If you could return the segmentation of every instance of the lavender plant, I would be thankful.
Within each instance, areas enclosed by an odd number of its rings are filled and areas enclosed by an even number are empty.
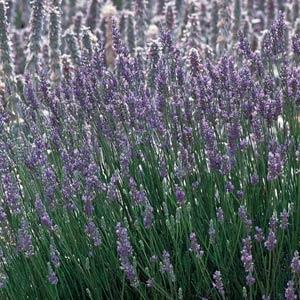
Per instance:
[[[300,113],[299,48],[300,43],[298,1],[164,1],[160,0],[88,1],[33,1],[30,7],[24,0],[0,1],[0,265],[0,299],[11,299],[297,299],[300,295],[300,261],[299,254],[300,224]]]

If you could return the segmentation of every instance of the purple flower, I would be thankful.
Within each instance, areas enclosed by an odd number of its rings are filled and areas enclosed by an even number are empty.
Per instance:
[[[96,176],[100,173],[98,165],[97,165],[94,163],[90,163],[87,168],[85,172],[85,175],[87,187],[88,190],[95,190],[100,188],[101,186],[101,184],[99,178]]]
[[[210,169],[215,170],[219,170],[221,166],[221,158],[219,153],[218,152],[216,139],[214,131],[207,120],[203,120],[202,123],[201,129],[202,135],[204,141],[207,159],[208,159]]]
[[[170,259],[170,253],[165,250],[164,249],[162,256],[163,257],[160,268],[161,272],[164,273],[168,274],[173,282],[175,281],[175,272],[174,274],[173,266]]]
[[[269,224],[270,229],[274,232],[278,231],[277,230],[278,223],[278,219],[276,213],[274,213],[270,219]]]
[[[300,263],[299,252],[297,251],[294,252],[294,257],[292,258],[291,267],[292,271],[295,273],[300,274]]]
[[[149,278],[146,282],[146,286],[149,288],[153,288],[155,284],[155,282],[153,278]]]
[[[212,244],[215,240],[216,236],[216,231],[214,223],[212,219],[211,219],[209,224],[209,228],[208,232],[210,240],[211,243],[212,241]]]
[[[0,273],[0,289],[5,288],[7,284],[8,278],[6,274],[2,273]]]
[[[219,271],[215,271],[214,275],[213,273],[213,277],[214,283],[213,281],[213,286],[223,297],[225,294],[225,292],[223,284],[221,272]]]
[[[226,155],[222,155],[221,158],[221,163],[220,161],[221,165],[220,170],[222,175],[228,175],[230,172],[232,168],[234,160],[233,162],[233,156]]]
[[[43,225],[50,231],[54,229],[53,222],[50,217],[46,210],[46,209],[42,201],[37,196],[35,203],[35,209],[42,225]]]
[[[249,286],[251,286],[255,284],[256,280],[252,274],[253,273],[249,273],[248,275],[247,273],[246,280],[246,284]]]
[[[256,226],[255,229],[256,233],[255,233],[254,237],[257,242],[261,242],[264,241],[265,237],[264,236],[263,230],[259,227]]]
[[[236,152],[239,140],[240,140],[241,128],[241,126],[237,117],[234,117],[231,121],[228,126],[228,138],[229,152],[231,157],[233,157]]]
[[[250,181],[251,185],[255,185],[259,183],[259,179],[258,175],[255,174],[250,177]]]
[[[142,187],[141,185],[140,190],[138,190],[137,185],[134,179],[132,178],[130,178],[129,181],[129,183],[131,194],[135,203],[138,204],[143,204],[147,202],[147,197],[145,192]]]
[[[230,193],[232,193],[234,190],[234,186],[231,181],[228,181],[226,184],[226,191]]]
[[[58,281],[58,278],[56,274],[53,270],[49,262],[48,264],[48,280],[51,285],[57,285]]]
[[[91,190],[86,190],[82,197],[82,198],[84,205],[84,211],[87,217],[89,218],[93,215],[94,209],[93,202],[94,196]]]
[[[90,219],[89,218],[88,222],[85,227],[85,232],[89,238],[93,243],[94,246],[96,247],[100,246],[102,242],[101,239],[99,231],[95,223]]]
[[[238,191],[237,192],[237,196],[240,200],[241,199],[244,197],[244,192],[240,190]]]
[[[46,153],[47,149],[46,144],[43,138],[41,137],[36,137],[32,146],[31,145],[31,149],[29,157],[26,162],[29,167],[33,168],[38,166],[42,166],[46,165],[47,161],[47,157]]]
[[[296,33],[292,38],[292,48],[295,55],[300,55],[300,34],[298,33]]]
[[[185,193],[181,188],[177,186],[175,192],[175,196],[178,203],[180,207],[183,207],[185,203]]]
[[[118,185],[117,187],[118,182],[118,178],[117,174],[114,174],[111,178],[111,179],[107,187],[107,195],[109,200],[112,201],[116,201],[118,196],[117,191]]]
[[[189,57],[191,72],[192,76],[197,77],[201,70],[201,65],[198,50],[194,48],[192,48],[189,53]]]
[[[251,252],[252,246],[251,237],[246,237],[248,238],[243,239],[243,248],[241,252],[241,259],[243,263],[246,273],[253,272],[253,258]]]
[[[273,251],[275,247],[277,244],[276,234],[271,230],[270,230],[266,240],[264,244],[267,250],[269,251]]]
[[[129,240],[127,229],[120,224],[122,223],[118,223],[116,226],[117,242],[117,250],[119,258],[121,265],[121,269],[124,271],[127,278],[130,282],[132,286],[137,287],[139,284],[139,279],[138,279],[135,267],[132,264],[130,260],[133,255],[133,249]]]
[[[156,255],[152,255],[150,258],[150,262],[153,263],[157,262],[158,261],[158,257]]]
[[[244,268],[246,273],[247,273],[246,280],[248,286],[250,286],[254,284],[255,283],[255,279],[252,274],[253,274],[254,268],[253,258],[252,253],[251,251],[252,247],[251,237],[247,237],[246,239],[243,239],[243,248],[241,252],[241,260],[243,263]]]
[[[249,42],[245,36],[242,32],[239,32],[239,37],[238,48],[239,50],[244,56],[250,60],[252,59],[253,55],[252,50],[251,52],[251,47],[249,43]]]
[[[189,237],[191,244],[189,251],[193,252],[196,256],[196,257],[200,258],[204,255],[204,251],[201,248],[200,244],[198,244],[196,234],[193,232],[192,232]]]
[[[52,241],[50,245],[50,260],[52,264],[53,264],[55,268],[58,268],[60,265],[60,260],[59,255],[60,255],[53,241]]]
[[[7,174],[2,175],[2,183],[4,191],[4,199],[12,214],[17,215],[21,213],[20,193],[17,184],[12,175],[8,172],[5,173]]]
[[[221,207],[218,207],[216,213],[217,218],[218,222],[223,223],[224,219],[224,213]]]
[[[287,284],[287,287],[285,291],[285,299],[288,300],[293,300],[297,299],[297,295],[296,295],[294,287],[294,283],[293,281],[289,281]]]
[[[289,222],[289,213],[285,208],[280,214],[280,228],[282,228],[284,230],[288,228]]]
[[[44,170],[42,178],[43,180],[44,187],[46,198],[49,202],[51,208],[54,209],[55,207],[55,203],[54,199],[55,195],[55,191],[57,188],[57,181],[56,176],[53,170],[50,166],[49,166],[44,169]]]
[[[247,210],[245,206],[243,206],[243,205],[239,207],[238,212],[240,218],[242,222],[243,222],[246,227],[247,231],[250,231],[252,227],[252,221],[248,216]]]
[[[152,225],[154,216],[153,215],[153,208],[149,203],[146,207],[144,215],[144,225],[146,229],[149,229]]]
[[[21,222],[21,226],[19,230],[18,229],[17,242],[17,250],[18,252],[22,252],[28,257],[33,256],[34,254],[34,249],[32,241],[32,234],[31,236],[29,225],[25,218],[22,218]]]
[[[273,150],[275,151],[270,151],[268,155],[268,172],[267,179],[270,181],[272,181],[276,179],[282,174],[284,165],[283,157],[281,152],[277,149]]]

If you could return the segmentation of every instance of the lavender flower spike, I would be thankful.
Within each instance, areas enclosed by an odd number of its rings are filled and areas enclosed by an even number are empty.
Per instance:
[[[149,204],[147,204],[144,214],[144,225],[146,229],[149,229],[152,225],[154,216],[153,215],[153,211],[154,211],[153,207]]]
[[[222,296],[224,297],[225,293],[224,287],[223,284],[221,272],[217,270],[213,275],[213,281],[214,279],[213,286],[221,295]]]
[[[132,258],[133,254],[133,249],[131,243],[130,244],[128,233],[126,228],[121,225],[121,223],[116,224],[117,244],[117,250],[119,258],[121,265],[121,269],[124,271],[127,278],[130,282],[132,286],[137,287],[139,284],[139,280],[136,271],[135,267],[132,264],[130,260]]]
[[[246,274],[247,272],[246,281],[248,286],[250,286],[254,284],[255,283],[255,279],[252,274],[253,274],[254,268],[253,258],[252,253],[252,244],[251,237],[247,237],[246,239],[243,239],[243,248],[241,252],[241,260],[243,263]]]
[[[163,256],[163,260],[160,268],[162,273],[165,273],[169,275],[171,279],[172,282],[175,282],[176,279],[174,271],[173,266],[170,259],[170,255],[168,251],[164,250],[162,256]]]
[[[189,237],[191,244],[190,249],[188,249],[196,255],[196,257],[200,258],[204,255],[204,251],[202,250],[200,245],[198,244],[196,234],[193,232],[192,232]]]
[[[176,199],[180,207],[183,207],[185,203],[185,193],[180,187],[176,187],[175,194]]]
[[[57,285],[58,281],[58,278],[56,274],[53,270],[49,262],[48,264],[48,280],[51,285]]]
[[[273,251],[277,243],[276,234],[271,230],[270,230],[267,238],[264,244],[268,251]]]
[[[93,244],[95,247],[100,246],[102,242],[101,239],[100,234],[98,228],[97,228],[95,223],[90,219],[85,227],[85,232],[89,238],[93,243]]]
[[[294,257],[292,258],[291,267],[292,271],[297,274],[300,274],[300,261],[299,252],[297,251],[294,252]]]
[[[19,230],[18,229],[17,242],[17,250],[18,252],[22,252],[28,257],[33,256],[34,254],[34,249],[32,241],[32,234],[31,236],[29,225],[27,221],[26,221],[24,217],[21,221],[21,226]]]
[[[287,287],[285,291],[285,299],[288,300],[293,300],[297,299],[297,296],[295,292],[294,283],[293,281],[289,281],[287,284]]]
[[[60,254],[57,249],[55,243],[54,245],[54,241],[51,241],[50,248],[50,257],[51,263],[55,266],[53,267],[58,268],[60,265],[60,260],[59,256]]]

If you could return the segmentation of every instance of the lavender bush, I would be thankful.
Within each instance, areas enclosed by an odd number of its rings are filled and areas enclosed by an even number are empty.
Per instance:
[[[0,294],[1,299],[282,299],[297,299],[300,295],[300,175],[300,21],[298,0],[281,1],[269,0],[170,1],[158,0],[88,0],[24,0],[8,1],[0,0]]]

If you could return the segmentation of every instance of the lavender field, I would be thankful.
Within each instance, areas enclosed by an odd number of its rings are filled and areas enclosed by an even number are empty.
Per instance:
[[[207,299],[294,300],[300,296],[300,0],[100,0],[0,0],[0,299],[18,300],[29,299],[82,299],[203,300]]]

